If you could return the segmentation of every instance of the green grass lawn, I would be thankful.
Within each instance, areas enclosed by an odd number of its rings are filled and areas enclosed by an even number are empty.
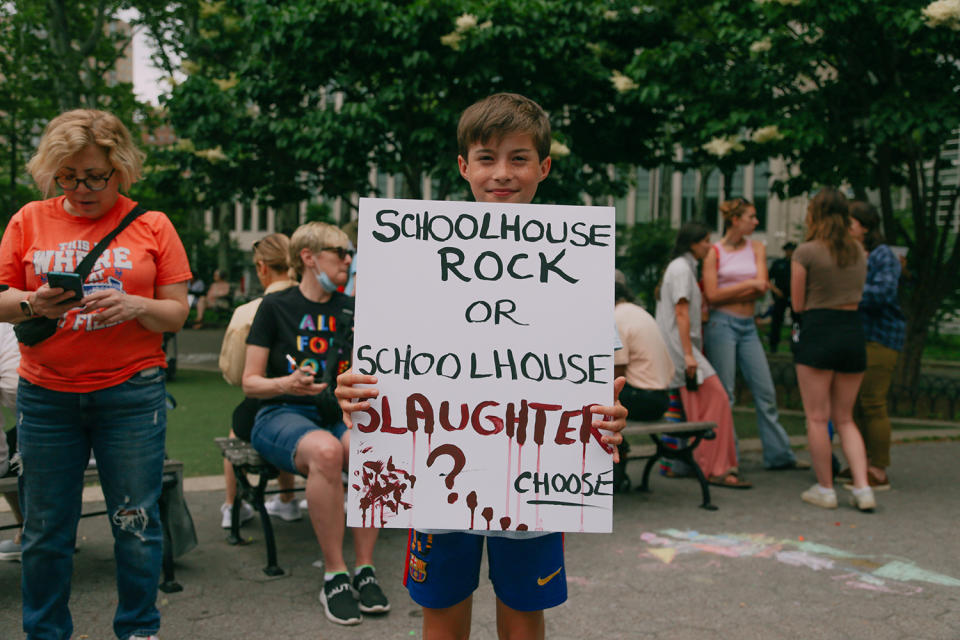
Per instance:
[[[168,412],[168,424],[167,447],[169,455],[184,462],[186,476],[218,475],[222,473],[222,458],[219,448],[213,443],[213,438],[228,435],[232,411],[243,397],[241,389],[226,384],[219,372],[214,372],[180,369],[176,381],[168,385],[168,390],[177,402],[177,408]],[[740,438],[758,438],[754,412],[734,411],[735,430]],[[805,424],[803,415],[781,415],[781,423],[790,436],[805,436]],[[926,425],[897,422],[894,429],[931,428]],[[646,444],[649,439],[643,438],[637,442]]]
[[[167,451],[169,456],[183,462],[185,476],[201,476],[222,474],[223,470],[221,452],[214,442],[213,438],[227,436],[231,426],[231,418],[234,407],[244,398],[241,390],[226,383],[219,372],[179,369],[175,381],[168,384],[168,392],[175,398],[177,405],[175,409],[168,411]]]
[[[923,359],[947,361],[955,361],[960,360],[960,335],[930,335],[925,343],[923,353]]]
[[[233,408],[242,400],[243,395],[241,390],[225,383],[219,372],[179,369],[175,383],[168,383],[168,391],[176,399],[177,407],[168,412],[167,450],[169,456],[183,462],[185,475],[190,476],[218,475],[222,473],[222,455],[212,439],[229,434]],[[734,411],[735,430],[740,438],[757,438],[756,418],[753,412]],[[799,415],[781,415],[781,422],[789,435],[805,435],[804,417]],[[911,425],[897,422],[895,429],[931,428],[925,425]],[[4,408],[7,428],[14,424],[12,412]],[[645,437],[638,440],[630,439],[637,444],[647,444],[649,439]]]

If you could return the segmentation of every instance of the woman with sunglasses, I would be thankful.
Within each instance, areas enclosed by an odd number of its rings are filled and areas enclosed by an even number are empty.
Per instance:
[[[0,321],[20,322],[39,317],[60,320],[53,335],[30,346],[22,345],[18,394],[18,446],[22,462],[21,504],[23,508],[22,583],[23,628],[29,638],[68,638],[73,629],[68,603],[84,472],[93,449],[113,535],[118,599],[113,626],[118,639],[155,638],[161,619],[155,604],[163,544],[159,513],[166,426],[162,333],[179,331],[188,315],[187,284],[191,274],[184,248],[170,220],[158,211],[143,212],[110,242],[81,286],[82,297],[48,283],[48,275],[55,271],[74,272],[83,258],[138,204],[120,193],[140,177],[143,156],[123,123],[109,112],[75,109],[52,119],[27,167],[43,193],[52,194],[58,186],[64,195],[26,204],[9,222],[0,245],[0,283],[11,285],[0,297]]]
[[[264,458],[281,470],[305,476],[308,513],[321,549],[325,572],[320,598],[326,617],[337,624],[353,625],[362,621],[361,613],[384,613],[391,607],[378,584],[373,567],[373,555],[378,529],[353,529],[356,558],[354,576],[349,576],[342,549],[345,530],[344,491],[341,474],[348,464],[349,435],[335,398],[330,412],[325,410],[325,398],[334,398],[324,381],[349,368],[350,353],[344,353],[334,362],[328,358],[328,350],[337,349],[337,341],[344,339],[342,331],[352,321],[353,299],[337,290],[346,284],[353,255],[347,236],[337,227],[313,221],[298,228],[290,238],[290,265],[300,281],[299,285],[264,297],[249,332],[242,384],[246,396],[262,400],[251,434],[251,443]],[[336,371],[328,372],[326,367],[336,367]]]

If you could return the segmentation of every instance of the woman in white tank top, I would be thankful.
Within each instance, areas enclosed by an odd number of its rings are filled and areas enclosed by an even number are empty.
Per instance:
[[[756,407],[758,433],[762,443],[764,466],[769,469],[809,469],[809,463],[798,462],[790,446],[789,438],[779,422],[775,390],[768,364],[754,321],[754,303],[769,289],[765,248],[763,244],[750,238],[758,223],[755,207],[746,199],[738,198],[721,203],[720,210],[724,218],[725,233],[722,239],[712,247],[703,264],[704,295],[710,307],[710,317],[704,329],[705,354],[719,376],[733,406],[736,372],[738,368],[749,387]]]

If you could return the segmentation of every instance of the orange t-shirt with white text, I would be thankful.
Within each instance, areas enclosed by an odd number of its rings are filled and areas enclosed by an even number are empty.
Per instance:
[[[98,310],[77,307],[64,314],[54,335],[32,347],[21,344],[20,375],[30,382],[52,390],[72,392],[88,392],[120,384],[139,371],[154,366],[166,366],[161,334],[147,330],[136,319],[106,326],[97,321]],[[63,207],[64,196],[29,203],[12,217],[0,243],[0,282],[25,291],[32,291],[44,284],[50,271],[72,272],[97,243],[113,230],[136,203],[121,194],[115,205],[101,217],[93,219],[70,215]],[[98,258],[84,284],[84,295],[103,288],[115,288],[127,294],[153,298],[157,287],[187,281],[191,275],[185,249],[170,220],[161,212],[149,211],[142,214],[117,236]]]

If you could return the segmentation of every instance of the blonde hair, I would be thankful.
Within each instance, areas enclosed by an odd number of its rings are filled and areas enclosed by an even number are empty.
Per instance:
[[[464,110],[460,118],[457,131],[458,153],[467,161],[470,146],[476,142],[485,143],[491,140],[499,140],[507,135],[521,133],[531,135],[541,163],[549,156],[551,143],[551,129],[549,119],[544,110],[534,101],[521,95],[513,93],[497,93],[480,100]]]
[[[48,123],[35,153],[26,167],[45,196],[49,197],[56,193],[55,174],[66,160],[89,146],[94,145],[104,151],[110,164],[116,170],[124,191],[140,178],[145,154],[136,147],[129,131],[119,118],[104,110],[76,109],[62,113]]]
[[[291,272],[299,279],[305,268],[300,254],[304,248],[308,249],[313,253],[318,253],[325,248],[338,247],[349,248],[349,239],[345,233],[337,227],[329,224],[314,221],[306,223],[297,228],[290,239],[289,248],[289,260]]]
[[[289,252],[290,240],[285,234],[279,233],[275,233],[269,235],[254,243],[253,252],[253,258],[254,262],[261,262],[271,270],[281,274],[286,274],[289,267]]]
[[[748,200],[744,198],[735,198],[722,202],[719,206],[719,210],[723,218],[723,229],[725,233],[733,223],[735,219],[740,217],[746,213],[748,209],[756,207]]]

